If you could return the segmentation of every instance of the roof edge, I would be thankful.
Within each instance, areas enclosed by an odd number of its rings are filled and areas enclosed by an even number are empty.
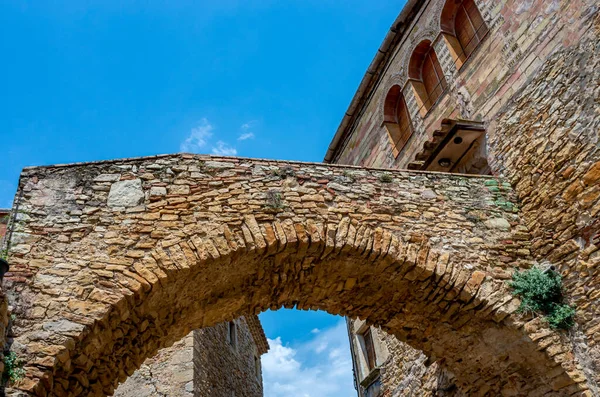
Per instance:
[[[408,0],[400,13],[391,26],[368,68],[360,83],[358,88],[353,97],[348,108],[345,113],[328,148],[323,161],[330,164],[337,151],[339,145],[342,141],[351,122],[354,118],[358,109],[363,105],[366,97],[372,90],[372,84],[380,75],[379,71],[384,66],[385,62],[388,58],[389,52],[395,45],[403,35],[409,23],[415,17],[416,13],[425,0]]]
[[[260,320],[257,315],[251,314],[253,315],[245,315],[244,317],[248,326],[257,348],[259,355],[262,355],[268,352],[269,348],[269,345]]]

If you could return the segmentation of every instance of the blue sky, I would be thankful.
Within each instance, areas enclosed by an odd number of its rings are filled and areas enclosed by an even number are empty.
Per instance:
[[[0,4],[0,77],[0,141],[3,149],[0,161],[0,207],[10,207],[20,171],[24,166],[86,161],[187,151],[268,158],[320,161],[365,71],[404,1],[324,0],[113,1],[3,0]],[[315,342],[340,333],[339,318],[316,313],[280,312],[262,315],[268,335],[283,357],[297,362],[306,373],[332,359],[306,353]],[[348,391],[317,391],[297,396],[345,396]],[[266,397],[296,396],[274,390]]]

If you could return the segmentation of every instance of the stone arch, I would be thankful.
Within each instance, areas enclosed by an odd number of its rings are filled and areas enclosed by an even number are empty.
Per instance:
[[[545,354],[537,352],[537,344],[521,342],[521,332],[515,327],[508,332],[491,319],[478,320],[476,313],[491,309],[484,304],[477,311],[476,294],[482,281],[481,274],[457,273],[441,268],[458,266],[449,255],[431,250],[426,241],[407,243],[386,230],[352,226],[347,217],[338,224],[288,223],[259,226],[250,216],[239,230],[203,238],[195,236],[175,244],[163,241],[151,254],[133,263],[131,271],[116,283],[127,294],[97,312],[104,314],[73,334],[73,323],[69,320],[43,328],[50,331],[54,325],[58,335],[73,335],[78,342],[72,349],[61,350],[56,356],[69,356],[64,365],[54,364],[53,385],[47,383],[41,392],[57,395],[110,395],[119,381],[124,381],[143,361],[161,348],[169,346],[196,328],[212,326],[246,313],[281,307],[324,310],[329,313],[364,318],[371,324],[379,326],[434,358],[444,357],[449,368],[462,379],[482,382],[473,389],[500,381],[493,369],[498,364],[507,370],[516,363],[536,363],[546,361]],[[489,356],[493,344],[511,347],[506,356]],[[423,302],[448,299],[447,311],[428,307]],[[482,288],[485,292],[501,287],[497,282]],[[508,314],[500,310],[493,315],[501,317]],[[93,304],[107,298],[102,298],[92,298]],[[333,273],[337,276],[329,280],[325,275]],[[460,313],[461,309],[470,304],[471,308]],[[463,327],[469,330],[468,334],[459,330]],[[400,307],[406,299],[411,303]],[[505,349],[498,346],[496,354]]]
[[[32,395],[107,395],[151,354],[185,336],[191,329],[210,326],[242,314],[283,307],[310,308],[365,319],[425,353],[432,360],[443,358],[461,386],[473,393],[516,391],[545,393],[567,387],[574,382],[561,366],[565,359],[549,348],[563,349],[558,336],[542,328],[538,320],[526,322],[512,315],[518,302],[508,293],[505,282],[488,267],[500,251],[509,260],[513,249],[504,250],[500,242],[510,231],[493,232],[482,224],[488,214],[501,214],[503,210],[486,204],[488,179],[386,171],[308,164],[223,159],[215,160],[183,155],[167,157],[159,170],[156,159],[133,160],[105,165],[88,165],[67,169],[39,169],[23,178],[24,206],[34,207],[22,233],[35,231],[58,214],[42,200],[65,184],[42,182],[74,178],[69,187],[79,201],[89,200],[97,205],[78,225],[68,224],[57,237],[32,233],[29,248],[20,243],[12,248],[14,264],[29,263],[32,280],[12,281],[19,291],[12,303],[20,310],[15,339],[27,359],[27,379],[16,386]],[[430,225],[417,213],[440,205],[445,209],[436,216],[440,224]],[[119,206],[109,207],[99,201],[111,202],[115,191],[122,191],[134,189],[120,196]],[[479,216],[478,221],[459,215],[459,205],[476,209],[468,216]],[[166,197],[158,183],[143,183],[139,180],[169,180]],[[76,213],[66,197],[60,204],[62,212]],[[452,218],[459,219],[459,231],[448,228]],[[470,246],[460,244],[469,235]],[[124,170],[118,179],[112,171]],[[174,183],[195,180],[197,184]]]

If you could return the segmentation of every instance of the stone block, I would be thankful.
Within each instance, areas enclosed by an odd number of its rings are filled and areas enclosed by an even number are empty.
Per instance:
[[[132,180],[128,180],[116,182],[112,184],[108,195],[107,204],[110,207],[136,207],[144,201],[144,193],[142,188],[141,179],[134,179]]]

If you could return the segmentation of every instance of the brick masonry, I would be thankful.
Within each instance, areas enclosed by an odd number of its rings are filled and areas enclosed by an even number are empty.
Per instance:
[[[530,235],[518,211],[515,194],[507,181],[497,178],[374,169],[345,166],[180,154],[176,155],[24,169],[20,179],[10,250],[12,269],[5,282],[15,314],[13,350],[26,361],[27,376],[8,395],[107,396],[148,358],[197,329],[216,325],[245,314],[283,307],[310,308],[364,319],[435,360],[442,358],[458,385],[474,394],[512,392],[545,395],[572,393],[587,389],[585,376],[574,363],[569,338],[546,328],[539,320],[514,315],[518,305],[505,284],[513,269],[531,267]]]

